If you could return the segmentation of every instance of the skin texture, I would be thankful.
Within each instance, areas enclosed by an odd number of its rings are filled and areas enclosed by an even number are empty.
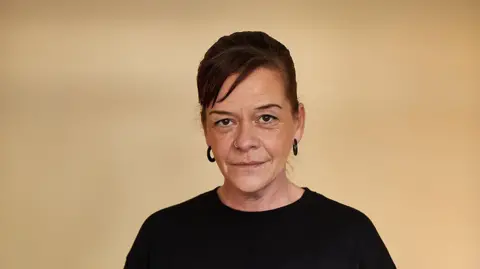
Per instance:
[[[238,85],[228,98],[207,109],[204,130],[207,145],[211,146],[217,164],[224,177],[224,183],[218,190],[219,197],[225,204],[235,209],[245,211],[264,211],[284,206],[300,198],[304,190],[290,182],[286,175],[286,165],[288,157],[291,152],[294,138],[300,141],[303,135],[305,116],[304,108],[301,103],[298,110],[294,114],[285,93],[284,82],[280,72],[275,70],[261,67],[257,69]],[[223,97],[238,76],[234,74],[227,78],[222,86],[219,96],[219,100]]]

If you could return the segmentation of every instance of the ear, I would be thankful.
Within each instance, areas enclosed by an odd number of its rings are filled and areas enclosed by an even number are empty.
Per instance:
[[[207,145],[207,146],[209,145],[208,138],[208,134],[207,127],[205,122],[202,122],[202,127],[204,135],[205,142]]]
[[[305,125],[305,119],[306,117],[305,108],[303,104],[304,103],[300,103],[296,114],[295,121],[295,130],[294,137],[299,143],[301,139],[302,139],[304,131]]]
[[[211,139],[210,136],[209,127],[208,127],[206,122],[202,122],[203,133],[204,135],[205,142],[207,146],[211,146],[212,145],[210,139]]]
[[[202,110],[200,114],[200,120],[201,122],[204,135],[205,142],[207,146],[211,146],[209,135],[209,127],[207,121],[208,116],[207,115],[208,111],[208,107],[206,108],[202,108]]]

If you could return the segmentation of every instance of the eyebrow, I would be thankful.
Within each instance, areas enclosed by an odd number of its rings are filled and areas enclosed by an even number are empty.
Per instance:
[[[268,104],[260,106],[255,108],[255,110],[264,110],[272,108],[277,108],[282,109],[282,107],[281,106],[277,104],[271,103],[272,104]],[[220,110],[211,110],[209,113],[209,115],[213,114],[226,115],[234,115],[234,113],[228,111]]]
[[[235,115],[231,112],[220,110],[213,110],[209,112],[209,115],[213,114],[228,115]]]
[[[282,107],[280,105],[272,103],[264,105],[263,105],[256,108],[254,109],[257,110],[263,110],[271,108],[277,108],[282,109]]]

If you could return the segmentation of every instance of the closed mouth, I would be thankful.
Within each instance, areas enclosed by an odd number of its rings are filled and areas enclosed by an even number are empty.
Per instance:
[[[240,167],[254,167],[262,165],[263,164],[267,162],[241,162],[239,163],[232,163],[233,166]]]

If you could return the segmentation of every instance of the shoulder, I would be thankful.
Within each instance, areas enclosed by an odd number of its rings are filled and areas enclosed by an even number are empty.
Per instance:
[[[366,215],[363,211],[351,206],[330,198],[324,195],[311,190],[307,190],[310,192],[309,204],[313,214],[322,219],[322,221],[327,221],[339,227],[347,228],[355,233],[362,232],[375,232],[375,228],[369,216]]]
[[[310,201],[312,208],[316,208],[314,214],[319,215],[321,220],[328,223],[329,227],[329,231],[336,231],[343,235],[347,236],[348,240],[354,244],[358,260],[361,268],[395,268],[394,263],[377,229],[371,219],[364,213],[357,209],[326,197],[324,195],[312,192]]]
[[[159,249],[169,245],[167,244],[157,244],[160,242],[173,242],[175,233],[171,231],[177,231],[186,223],[190,223],[191,218],[197,218],[197,221],[208,207],[208,203],[213,200],[211,197],[214,192],[213,190],[201,194],[182,202],[159,210],[149,215],[143,222],[139,230],[127,257],[127,264],[133,268],[147,268],[139,265],[140,264],[144,264],[147,259],[148,261],[148,255],[153,243]]]
[[[315,209],[322,212],[322,213],[349,219],[350,220],[365,220],[365,218],[368,218],[364,213],[356,208],[333,199],[326,196],[313,190],[307,189],[309,196],[309,206],[313,209]]]
[[[213,198],[216,190],[209,190],[179,203],[160,209],[154,212],[148,216],[145,220],[143,225],[149,227],[161,225],[162,226],[178,223],[187,220],[184,218],[193,218],[202,214],[209,210],[210,206],[208,206],[213,204]]]

